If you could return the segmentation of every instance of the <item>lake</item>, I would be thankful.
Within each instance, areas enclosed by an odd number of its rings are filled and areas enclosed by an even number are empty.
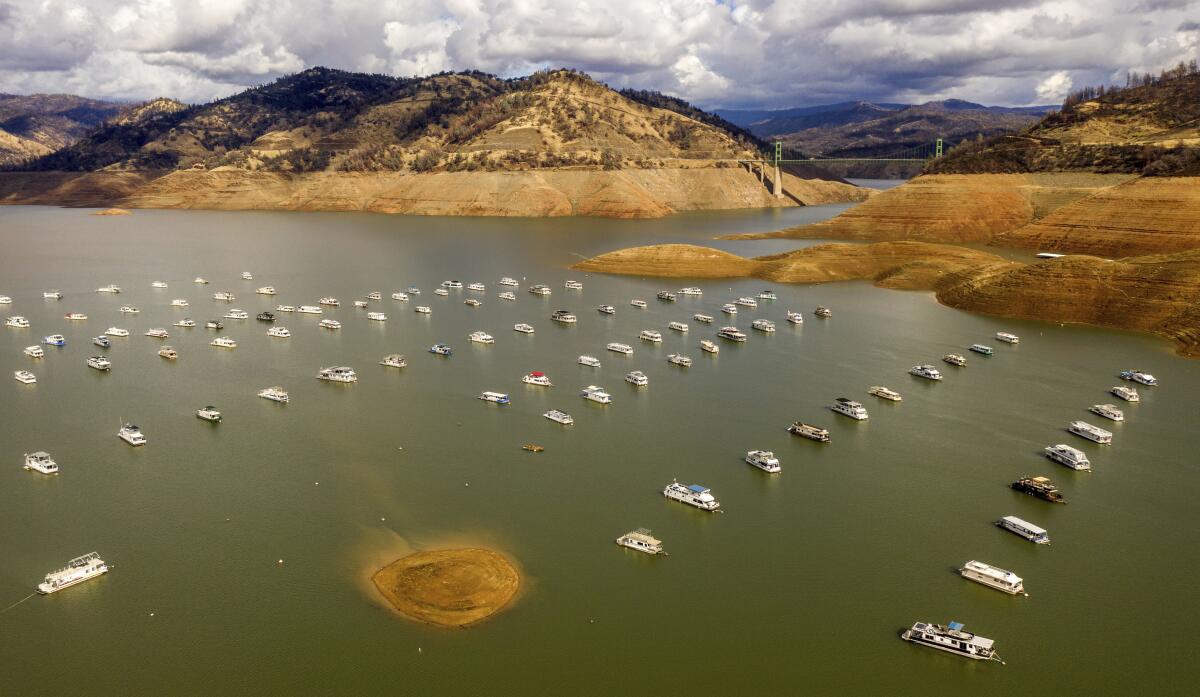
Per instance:
[[[119,218],[41,207],[0,207],[0,294],[15,299],[0,314],[28,316],[31,329],[0,328],[0,608],[22,600],[49,570],[95,549],[114,567],[105,577],[0,612],[0,692],[7,694],[541,694],[566,695],[763,694],[1182,695],[1199,675],[1189,635],[1200,615],[1192,575],[1198,572],[1197,362],[1176,358],[1169,343],[1149,335],[975,315],[939,306],[931,294],[882,290],[863,283],[771,287],[780,297],[737,315],[750,340],[710,356],[697,349],[723,322],[720,305],[769,287],[759,280],[700,281],[588,275],[566,268],[583,257],[640,243],[693,242],[744,254],[780,253],[815,241],[710,241],[714,235],[768,230],[823,219],[845,206],[681,216],[659,220],[418,218],[342,213],[139,211]],[[367,579],[374,570],[408,551],[457,545],[491,546],[515,560],[526,578],[516,604],[479,626],[449,632],[406,621],[382,606]],[[993,640],[1007,664],[979,663],[901,642],[897,633],[914,621],[954,621]],[[1160,379],[1116,424],[1087,413],[1128,368],[1146,369]],[[312,304],[328,294],[340,298],[341,331],[320,330],[318,316],[279,313],[292,338],[273,339],[253,316],[281,304]],[[955,569],[974,558],[1024,576],[1030,597],[1011,597],[960,578]],[[711,487],[725,513],[710,514],[664,499],[660,490],[674,479]],[[1015,478],[1052,476],[1070,505],[1052,505],[1008,489]],[[1074,472],[1040,457],[1043,446],[1065,442],[1088,453],[1095,472]],[[614,545],[618,534],[651,527],[671,556],[649,557]],[[1011,514],[1048,528],[1053,545],[1033,545],[992,525]],[[214,349],[203,321],[242,307],[251,320],[223,320],[238,349]],[[47,449],[63,468],[56,478],[22,471],[22,453]],[[1096,446],[1064,431],[1077,418],[1114,431],[1112,446]],[[833,442],[820,445],[785,432],[794,419],[829,427]],[[784,471],[769,476],[742,461],[748,449],[774,450]],[[839,395],[863,401],[871,418],[857,423],[826,408]],[[359,383],[339,386],[314,379],[318,368],[354,366]],[[376,289],[388,322],[370,322],[351,302]],[[115,438],[121,419],[141,425],[150,443],[135,450]],[[446,278],[487,283],[486,294],[431,292]],[[68,341],[36,362],[21,351],[54,332]],[[132,332],[104,352],[89,340],[114,324]],[[929,362],[948,375],[936,385],[907,375],[911,365]],[[656,291],[698,285],[704,296],[660,303]],[[577,392],[591,383],[609,389],[613,405],[586,403]],[[285,386],[293,401],[283,406],[254,396],[271,384]],[[522,280],[514,303],[497,299],[502,275]],[[525,386],[519,378],[533,369],[548,373],[552,388]],[[901,391],[902,404],[866,395],[871,384]],[[511,394],[507,408],[477,400],[484,389]],[[218,426],[194,418],[206,403],[225,413]],[[569,428],[541,418],[552,407],[576,417]],[[402,371],[377,365],[390,352],[409,357]],[[107,353],[112,373],[90,370],[85,359]],[[573,327],[548,320],[561,307],[579,314]],[[411,284],[424,291],[405,304],[388,297]],[[758,317],[776,320],[774,335],[749,330]],[[604,351],[610,340],[634,345],[632,357]],[[665,362],[677,350],[696,360],[687,370]],[[976,341],[996,347],[991,359],[965,352]],[[633,368],[649,375],[648,388],[622,381]],[[475,329],[495,335],[494,346],[467,343]],[[949,351],[968,355],[965,369],[939,361]],[[448,360],[425,352],[436,341],[454,347]],[[1021,335],[1018,347],[994,341],[998,329]],[[637,340],[643,328],[663,332],[661,345]],[[19,368],[35,372],[36,386],[11,379]],[[179,349],[174,363],[156,355],[163,342]],[[553,287],[545,299],[524,292],[534,282]],[[783,321],[788,309],[805,312],[802,327]],[[584,353],[601,358],[601,369],[576,365]],[[160,325],[171,333],[165,342],[142,334]],[[170,326],[185,315],[200,323],[194,330]],[[672,319],[690,323],[687,334],[666,330]],[[211,300],[218,289],[235,293],[232,304]],[[714,326],[690,319],[697,311],[718,317]],[[124,288],[118,296],[94,292],[110,282]],[[817,304],[834,310],[828,321],[812,316]],[[534,325],[533,336],[512,331],[518,321]]]

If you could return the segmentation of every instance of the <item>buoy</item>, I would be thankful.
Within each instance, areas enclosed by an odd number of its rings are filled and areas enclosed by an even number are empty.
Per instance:
[[[469,483],[465,483],[464,487],[465,485],[465,487],[469,487]]]
[[[155,616],[155,614],[154,612],[150,612],[149,615],[151,617]]]
[[[283,563],[283,559],[279,559],[276,563],[282,565]]]

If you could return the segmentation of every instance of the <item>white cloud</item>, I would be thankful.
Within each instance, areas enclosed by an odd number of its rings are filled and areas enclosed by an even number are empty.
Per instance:
[[[780,106],[852,99],[911,101],[952,96],[990,103],[1024,104],[1054,101],[1073,86],[1123,79],[1126,70],[1150,71],[1198,57],[1200,32],[1194,30],[1198,1],[1058,0],[573,0],[0,0],[0,91],[69,91],[94,96],[136,99],[165,94],[193,102],[214,98],[314,65],[406,75],[473,68],[511,77],[545,67],[576,67],[614,85],[657,89],[712,106]]]
[[[1039,100],[1046,102],[1057,102],[1062,100],[1068,93],[1072,85],[1072,80],[1069,74],[1065,71],[1059,71],[1050,75],[1040,82],[1034,90]]]

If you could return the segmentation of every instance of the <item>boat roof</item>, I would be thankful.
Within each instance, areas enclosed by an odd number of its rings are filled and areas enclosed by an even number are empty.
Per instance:
[[[687,489],[695,493],[705,493],[711,490],[701,485],[695,484],[690,484],[692,485],[687,485]]]
[[[1021,527],[1035,534],[1044,534],[1048,531],[1040,527],[1022,519],[1012,516],[1004,516],[1002,520]]]
[[[544,373],[540,371],[532,371],[529,375],[536,377],[544,377]]]

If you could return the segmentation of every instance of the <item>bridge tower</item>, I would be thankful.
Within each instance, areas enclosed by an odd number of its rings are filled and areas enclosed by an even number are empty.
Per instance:
[[[943,154],[943,139],[939,137],[936,141],[936,145],[935,158],[940,158]]]
[[[773,190],[773,194],[775,198],[783,198],[780,162],[782,159],[782,142],[777,140],[775,144],[774,163]]]

